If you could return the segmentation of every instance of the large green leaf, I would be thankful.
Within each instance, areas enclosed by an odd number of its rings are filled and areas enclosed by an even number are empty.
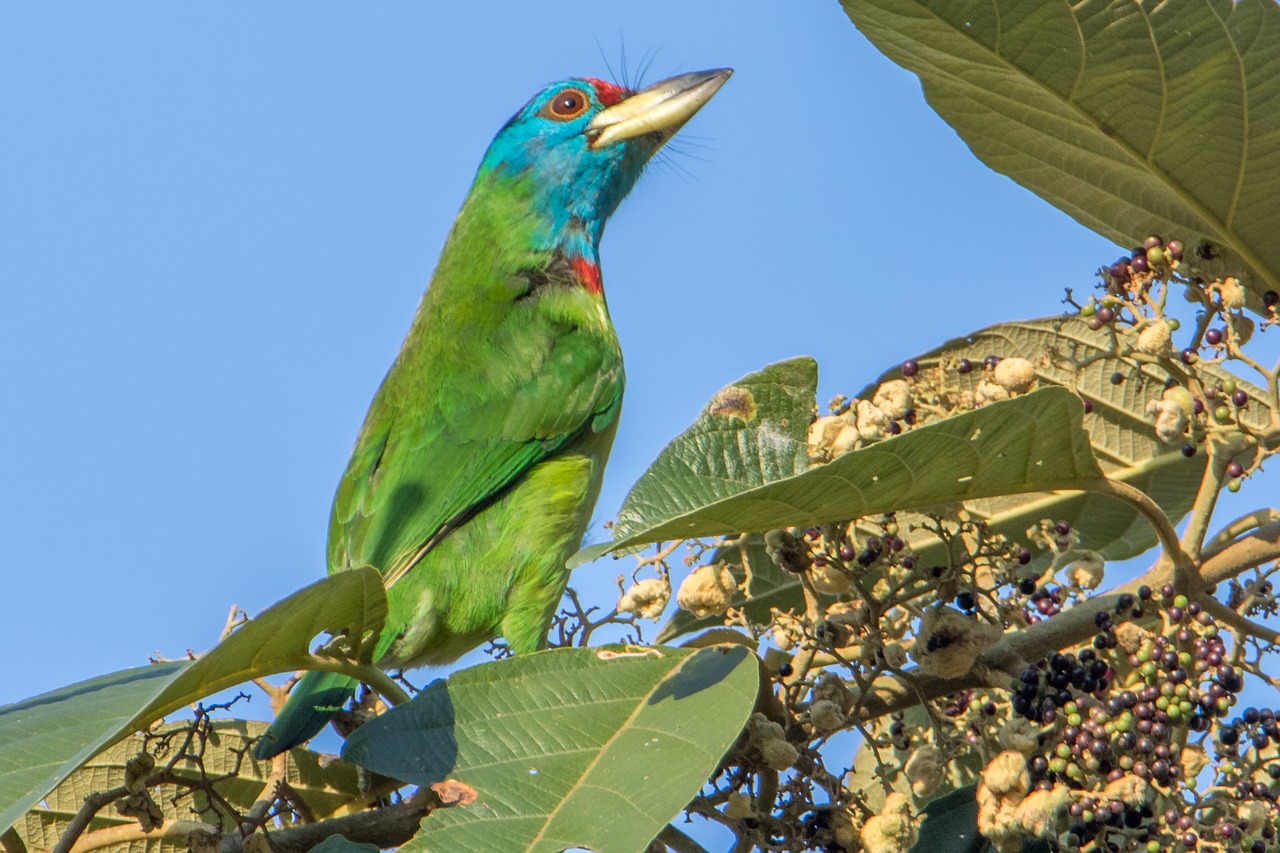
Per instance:
[[[614,526],[614,543],[597,544],[582,550],[569,561],[570,568],[620,548],[617,542],[648,526],[651,519],[671,513],[677,507],[707,504],[798,473],[808,468],[807,432],[816,407],[817,363],[810,357],[800,357],[768,366],[720,390],[706,406],[697,421],[661,452],[640,481],[623,502]]]
[[[1205,456],[1202,452],[1189,459],[1157,438],[1147,404],[1162,397],[1166,372],[1150,364],[1140,368],[1119,358],[1104,357],[1111,349],[1107,330],[1091,330],[1079,316],[1069,315],[998,324],[947,342],[916,359],[924,370],[967,358],[978,364],[988,355],[1024,357],[1034,364],[1040,384],[1062,385],[1091,402],[1093,411],[1082,419],[1099,466],[1110,477],[1137,487],[1150,496],[1176,524],[1190,510],[1204,472]],[[1110,560],[1128,559],[1153,547],[1158,542],[1148,521],[1126,503],[1095,493],[1063,492],[992,497],[965,502],[970,512],[1013,540],[1021,540],[1027,528],[1043,518],[1070,520],[1081,536],[1081,546],[1095,550]],[[1231,379],[1251,396],[1249,406],[1238,412],[1245,422],[1258,429],[1269,423],[1270,413],[1264,392],[1215,365],[1202,366],[1207,375],[1220,381]],[[982,377],[982,370],[963,375],[953,371],[948,381],[970,391]],[[880,383],[900,376],[892,369],[858,395],[869,398]],[[1117,371],[1127,378],[1118,385],[1110,380]],[[1087,362],[1087,366],[1077,369],[1072,364]]]
[[[979,2],[948,0],[843,0],[844,9],[858,28],[891,59],[920,76],[928,101],[988,166],[1016,180],[1098,233],[1127,247],[1152,232],[1193,242],[1204,238],[1225,249],[1230,266],[1244,268],[1255,308],[1262,290],[1280,288],[1280,242],[1274,238],[1280,219],[1280,7],[1272,0],[1181,0],[1177,2],[998,0]]]
[[[664,466],[653,465],[633,487],[623,504],[628,523],[611,542],[592,550],[591,557],[651,542],[839,521],[892,510],[897,511],[985,497],[1057,489],[1081,488],[1101,476],[1080,423],[1082,409],[1079,398],[1062,388],[1048,388],[925,425],[783,478],[771,480],[737,433],[730,441],[708,443],[702,419],[663,450]],[[708,455],[731,460],[721,465],[743,479],[702,471],[700,460]]]
[[[258,721],[228,720],[213,722],[208,736],[198,744],[200,766],[190,760],[177,761],[172,772],[183,781],[215,780],[216,798],[211,800],[201,789],[179,799],[177,795],[182,789],[171,781],[148,789],[167,822],[196,819],[209,823],[212,831],[231,832],[239,825],[223,803],[245,812],[262,796],[271,795],[267,788],[272,762],[253,760],[248,747],[268,726]],[[141,735],[134,735],[116,743],[76,769],[60,785],[44,797],[42,805],[27,812],[16,828],[29,849],[53,849],[88,795],[125,784],[125,763],[148,746]],[[357,768],[339,761],[326,762],[322,768],[318,754],[295,749],[286,755],[286,781],[317,817],[326,817],[345,806],[363,806],[367,795],[361,791]],[[179,853],[188,849],[185,837],[158,833],[111,848],[149,853]],[[138,824],[136,819],[118,814],[114,809],[102,809],[90,825],[90,831]],[[158,755],[160,765],[174,756],[171,750]],[[187,723],[167,727],[167,731],[185,730]],[[157,750],[154,736],[149,749]]]
[[[484,851],[557,851],[577,846],[604,853],[641,850],[692,799],[736,739],[754,705],[758,688],[758,660],[741,646],[719,646],[699,650],[629,647],[553,650],[474,667],[432,684],[410,703],[399,706],[357,730],[348,740],[343,757],[375,772],[422,785],[453,779],[476,790],[475,802],[436,810],[424,820],[421,832],[401,850]]]
[[[0,708],[0,830],[10,826],[84,762],[110,744],[161,717],[210,694],[260,676],[299,669],[310,663],[309,644],[318,633],[344,631],[356,638],[381,629],[387,606],[379,574],[370,568],[336,574],[293,594],[242,626],[198,660],[130,669],[93,679]]]
[[[1091,330],[1079,316],[1060,316],[998,324],[945,343],[915,359],[925,371],[966,358],[979,365],[987,355],[1027,358],[1035,365],[1040,384],[1066,386],[1091,403],[1094,410],[1082,422],[1100,466],[1109,477],[1133,485],[1152,497],[1176,524],[1189,511],[1204,473],[1205,455],[1185,458],[1179,449],[1158,441],[1146,404],[1163,396],[1163,375],[1151,365],[1140,369],[1121,359],[1103,357],[1110,349],[1106,330]],[[1042,519],[1068,519],[1079,534],[1081,547],[1096,550],[1109,560],[1123,560],[1145,552],[1157,543],[1151,525],[1128,504],[1093,492],[1063,491],[1000,496],[965,501],[967,511],[1013,541],[1023,541],[1027,529]],[[770,608],[785,610],[803,608],[803,594],[797,578],[775,569],[757,536],[747,541],[753,581],[747,595],[736,596],[731,606],[745,609],[750,619],[767,622]],[[1260,429],[1271,417],[1264,391],[1208,364],[1201,369],[1219,382],[1231,378],[1250,395],[1250,404],[1239,414],[1248,424]],[[660,631],[659,642],[723,623],[719,617],[698,618],[678,610]],[[919,562],[926,565],[947,562],[943,546],[935,537],[920,532],[905,534]],[[953,373],[947,381],[970,392],[985,374],[977,369],[968,374]],[[895,367],[857,394],[869,400],[882,382],[902,377]],[[716,556],[733,565],[742,561],[735,547]],[[1093,362],[1077,372],[1064,358]],[[1112,384],[1111,377],[1117,370],[1129,377],[1121,385]],[[910,527],[913,515],[905,512],[898,517],[904,530]]]

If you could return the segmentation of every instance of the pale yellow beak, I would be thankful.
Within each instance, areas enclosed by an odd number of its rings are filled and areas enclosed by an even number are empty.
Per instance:
[[[733,69],[725,68],[685,74],[661,81],[642,90],[597,114],[587,127],[590,148],[595,149],[637,137],[652,134],[660,136],[664,142],[676,133],[719,89],[733,73]]]

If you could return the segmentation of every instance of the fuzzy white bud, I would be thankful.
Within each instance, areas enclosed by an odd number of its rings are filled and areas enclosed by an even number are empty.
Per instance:
[[[902,419],[912,407],[912,399],[910,385],[904,380],[891,380],[882,384],[877,390],[873,397],[872,403],[888,417],[892,419]]]
[[[733,576],[725,566],[717,564],[710,564],[698,568],[683,581],[677,594],[677,603],[680,608],[687,611],[700,618],[723,614],[728,608],[737,589]]]
[[[633,613],[645,618],[657,620],[661,615],[669,602],[671,594],[671,584],[667,578],[649,578],[636,583],[621,596],[617,606],[618,613]]]
[[[996,383],[1012,394],[1019,394],[1027,392],[1034,386],[1036,379],[1035,368],[1029,360],[1019,357],[1009,357],[1001,360],[994,368],[993,376]]]

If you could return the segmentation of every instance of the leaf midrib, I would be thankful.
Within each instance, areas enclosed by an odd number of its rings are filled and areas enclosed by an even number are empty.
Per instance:
[[[1263,280],[1272,289],[1280,288],[1280,277],[1263,262],[1252,249],[1234,237],[1235,233],[1230,226],[1207,210],[1202,203],[1189,195],[1171,176],[1118,137],[1104,133],[1098,121],[1069,97],[1064,96],[1025,70],[1014,64],[993,48],[983,44],[921,4],[921,8],[956,35],[963,36],[975,47],[998,60],[1005,69],[1034,84],[1051,97],[1064,105],[1086,125],[1147,172],[1204,221],[1220,241],[1228,246],[1246,262]],[[1247,137],[1241,142],[1245,149],[1237,172],[1236,193],[1231,206],[1232,216],[1243,185],[1243,177],[1247,168]],[[1243,62],[1224,22],[1224,26],[1238,62]],[[1167,80],[1161,63],[1160,76],[1162,91],[1167,91]],[[1076,24],[1079,31],[1078,18],[1069,3],[1064,3]],[[1246,99],[1242,119],[1244,126],[1248,127],[1248,107]],[[1162,122],[1166,108],[1163,97],[1160,112]],[[1244,98],[1245,87],[1242,70],[1240,89]],[[996,45],[999,45],[999,30],[997,25]]]

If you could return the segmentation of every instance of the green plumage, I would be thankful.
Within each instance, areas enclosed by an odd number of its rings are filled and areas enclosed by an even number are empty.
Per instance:
[[[573,81],[548,88],[513,119],[494,142],[455,224],[399,354],[374,398],[335,497],[329,528],[329,572],[372,565],[384,576],[390,608],[373,659],[385,669],[447,663],[499,634],[517,655],[539,649],[567,581],[566,560],[578,548],[589,522],[618,420],[624,385],[621,351],[599,285],[596,249],[604,222],[664,138],[653,135],[596,150],[586,125],[627,93],[599,81]],[[310,738],[351,694],[356,683],[334,673],[308,672],[254,752],[267,758]],[[586,94],[592,107],[575,125],[549,110],[566,91]],[[566,169],[584,166],[589,180],[565,180]]]

